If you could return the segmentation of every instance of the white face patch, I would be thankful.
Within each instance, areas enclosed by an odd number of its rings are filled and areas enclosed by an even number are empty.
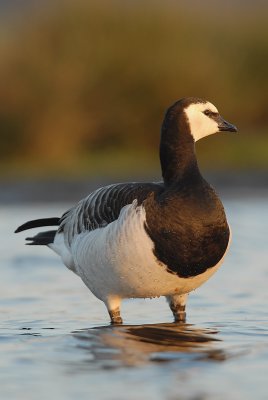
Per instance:
[[[191,133],[195,141],[207,136],[217,133],[219,131],[217,122],[207,115],[204,114],[205,109],[217,114],[218,112],[217,108],[210,102],[203,103],[191,104],[185,109],[185,113],[188,119]]]

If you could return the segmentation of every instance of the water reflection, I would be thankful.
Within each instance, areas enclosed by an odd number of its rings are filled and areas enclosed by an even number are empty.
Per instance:
[[[211,329],[203,329],[187,324],[164,323],[163,324],[107,326],[84,330],[77,331],[72,334],[77,341],[77,346],[85,351],[86,358],[85,362],[89,364],[94,368],[115,368],[129,366],[136,366],[162,362],[198,360],[207,360],[222,361],[229,357],[224,350],[218,348],[218,344],[221,342],[216,336],[218,332]]]

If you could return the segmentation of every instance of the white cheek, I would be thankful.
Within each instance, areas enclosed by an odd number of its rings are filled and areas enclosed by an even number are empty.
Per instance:
[[[195,142],[202,138],[216,133],[218,132],[218,124],[212,119],[204,115],[200,114],[198,115],[192,115],[190,120],[189,121],[191,133],[194,138]]]
[[[191,132],[193,133],[194,139],[196,141],[210,135],[212,135],[217,132],[219,131],[217,122],[210,118],[206,117],[205,118],[201,116],[200,121],[196,121],[195,127],[194,128]]]
[[[207,108],[214,112],[217,112],[217,109],[211,103],[207,102],[208,103],[191,104],[185,111],[188,121],[190,128],[191,133],[195,141],[207,136],[214,134],[218,132],[218,126],[217,122],[205,115],[204,112]]]

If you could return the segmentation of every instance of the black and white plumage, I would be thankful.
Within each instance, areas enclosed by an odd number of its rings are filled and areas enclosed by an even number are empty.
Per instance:
[[[105,303],[113,323],[121,323],[120,303],[123,298],[140,298],[166,296],[176,320],[184,320],[187,295],[203,283],[218,269],[227,251],[230,241],[230,231],[222,204],[216,193],[200,174],[195,153],[195,142],[203,137],[222,131],[237,132],[236,127],[222,119],[214,105],[199,98],[185,98],[178,101],[168,109],[163,122],[160,147],[160,158],[163,178],[163,182],[155,183],[123,183],[107,186],[96,190],[59,218],[30,221],[18,228],[16,232],[35,227],[57,225],[57,230],[42,232],[32,238],[26,238],[33,245],[46,245],[60,255],[64,264],[81,278],[94,295]]]

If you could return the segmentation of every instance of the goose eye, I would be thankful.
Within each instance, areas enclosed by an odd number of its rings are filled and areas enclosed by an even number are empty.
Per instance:
[[[215,118],[219,116],[219,113],[218,112],[214,112],[208,109],[203,112],[206,116],[213,118],[213,117]]]

